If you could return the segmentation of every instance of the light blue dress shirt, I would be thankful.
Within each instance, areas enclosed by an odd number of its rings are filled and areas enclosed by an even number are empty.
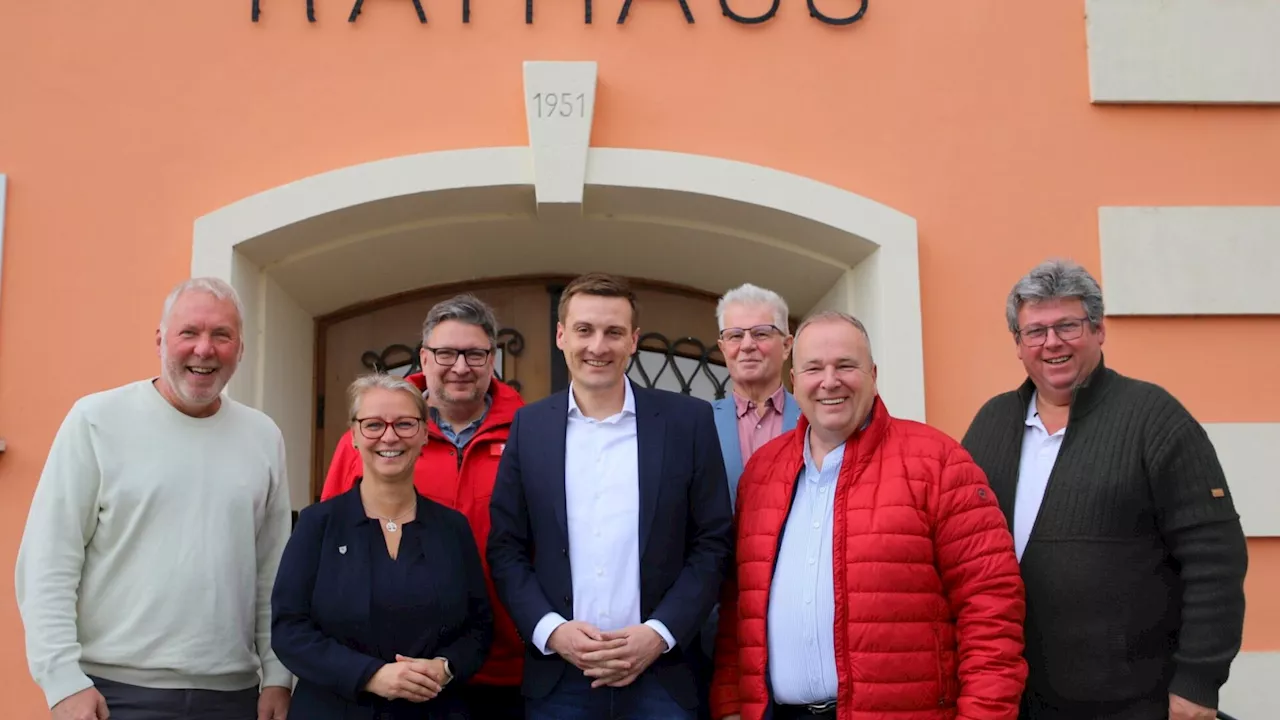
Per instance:
[[[776,702],[784,704],[809,704],[835,699],[838,691],[834,645],[833,531],[836,486],[845,448],[844,443],[825,455],[820,471],[812,459],[809,438],[806,433],[804,448],[804,467],[798,480],[793,504],[785,526],[771,588],[767,619],[770,680]]]

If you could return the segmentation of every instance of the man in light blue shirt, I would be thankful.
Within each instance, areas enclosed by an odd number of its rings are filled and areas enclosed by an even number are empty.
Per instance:
[[[736,572],[723,600],[711,702],[714,720],[835,720],[839,717],[872,720],[1015,720],[1027,669],[1022,654],[1023,595],[1012,540],[999,507],[980,470],[954,439],[927,425],[892,417],[878,394],[870,338],[856,317],[823,311],[806,320],[796,331],[793,383],[803,416],[795,429],[757,451],[740,480],[737,517]]]

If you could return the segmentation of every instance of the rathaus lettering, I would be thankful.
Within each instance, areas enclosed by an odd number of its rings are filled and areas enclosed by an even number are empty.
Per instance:
[[[828,25],[850,25],[863,18],[867,10],[869,0],[860,0],[856,11],[845,17],[832,17],[819,10],[815,0],[805,0],[810,16]],[[738,23],[747,24],[757,24],[766,22],[774,17],[779,9],[781,0],[773,0],[768,10],[757,16],[744,16],[737,13],[730,7],[730,0],[718,0],[723,15]],[[362,12],[364,0],[355,0],[348,17],[348,22],[355,23]],[[426,25],[428,20],[421,0],[411,0],[419,22]],[[624,24],[631,10],[632,0],[624,0],[616,24]],[[677,0],[687,23],[692,25],[695,21],[686,0]],[[533,24],[534,0],[525,0],[525,24]],[[252,0],[251,18],[253,22],[258,22],[261,12],[261,0]],[[584,24],[592,24],[592,0],[584,0]],[[462,0],[462,23],[470,23],[470,0]],[[315,22],[315,0],[306,0],[306,12],[308,21]]]

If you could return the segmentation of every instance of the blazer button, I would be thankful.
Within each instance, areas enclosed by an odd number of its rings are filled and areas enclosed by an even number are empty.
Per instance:
[[[562,548],[562,555],[568,556],[567,555],[567,548]]]
[[[564,595],[564,602],[566,605],[571,604],[571,597],[570,595],[566,595],[565,597]]]

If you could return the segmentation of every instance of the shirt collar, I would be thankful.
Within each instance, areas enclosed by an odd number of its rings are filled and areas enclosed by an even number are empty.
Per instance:
[[[1039,416],[1037,405],[1037,393],[1033,392],[1028,403],[1025,419],[1025,425],[1030,428],[1037,428],[1046,433],[1048,432]]]
[[[612,422],[624,416],[635,416],[635,400],[630,380],[624,376],[623,380],[625,392],[623,409],[619,413],[598,422]],[[581,411],[576,402],[573,392],[573,385],[571,381],[568,391],[568,417],[588,419]]]
[[[785,390],[785,386],[780,384],[775,392],[765,400],[765,406],[770,407],[781,415],[783,409]],[[738,394],[735,389],[733,393],[733,398],[735,405],[736,415],[739,419],[752,409],[753,403],[748,399]]]
[[[457,430],[460,432],[475,427],[479,427],[487,416],[492,404],[492,398],[490,394],[486,393],[483,398],[484,409],[479,417],[466,426]],[[428,409],[431,420],[442,430],[446,428],[451,430],[455,430],[443,417],[439,412],[437,408],[429,405]]]
[[[806,469],[815,480],[821,481],[823,475],[829,475],[832,480],[839,475],[838,471],[833,473],[824,473],[818,470],[812,455],[810,440],[811,428],[805,432],[804,442],[803,457]],[[823,470],[830,470],[832,462],[839,466],[843,461],[843,454],[847,444],[847,440],[832,450],[824,457]]]

